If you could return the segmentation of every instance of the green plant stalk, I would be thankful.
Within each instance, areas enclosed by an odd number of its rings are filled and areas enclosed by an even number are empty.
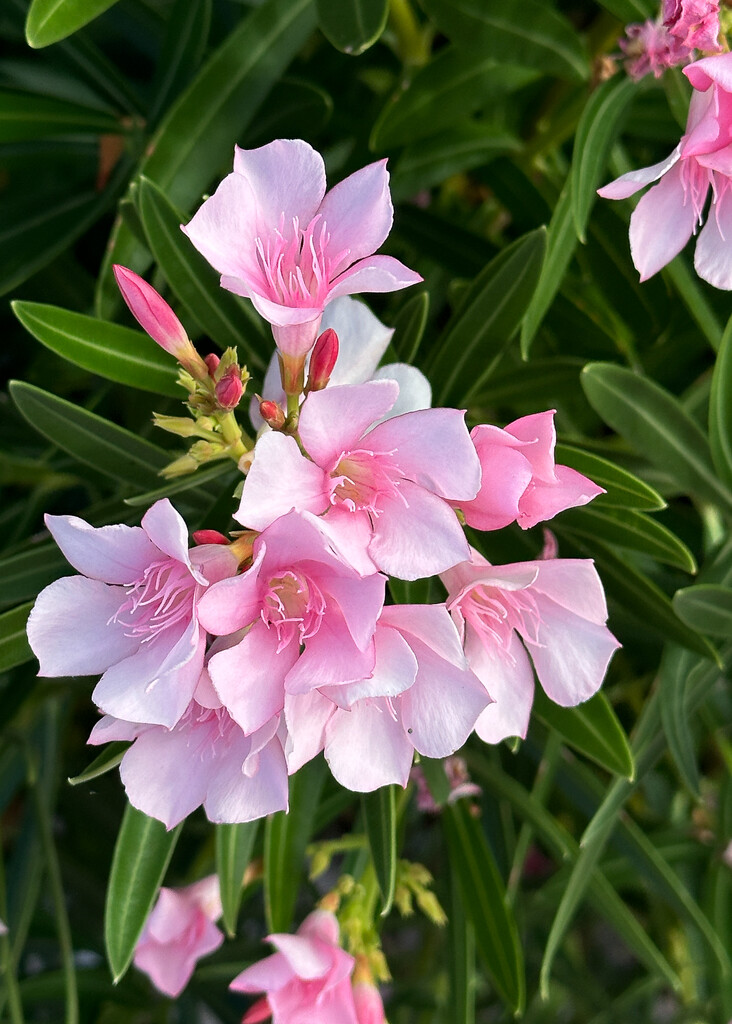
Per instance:
[[[10,1024],[24,1024],[24,1018],[20,994],[13,961],[11,945],[8,933],[0,936],[0,974],[5,980],[5,990],[3,995],[7,997]],[[2,848],[2,839],[0,835],[0,918],[7,923],[6,883],[4,862],[1,854]],[[0,997],[0,1012],[4,1000]]]
[[[418,67],[426,64],[430,56],[430,49],[426,35],[425,30],[420,27],[408,0],[390,0],[389,9],[389,25],[396,37],[398,52],[404,64],[414,67]]]

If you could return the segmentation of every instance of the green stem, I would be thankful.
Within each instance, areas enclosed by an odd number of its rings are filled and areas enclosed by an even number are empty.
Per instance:
[[[52,834],[51,819],[38,779],[33,779],[31,790],[38,821],[42,847],[46,863],[54,909],[65,985],[66,1005],[65,1024],[78,1024],[79,1020],[78,993],[74,965],[71,932],[65,904],[61,873],[56,849]]]
[[[11,944],[8,933],[0,936],[0,976],[4,976],[5,982],[5,989],[4,994],[7,998],[9,1006],[9,1017],[11,1024],[24,1024],[24,1019],[19,989],[14,967]],[[7,926],[7,910],[5,873],[4,862],[1,854],[2,848],[2,840],[0,836],[0,917]]]
[[[426,31],[420,25],[414,14],[409,0],[390,0],[389,21],[390,27],[396,36],[398,53],[404,64],[416,67],[426,64],[430,55]]]
[[[221,434],[229,447],[231,456],[237,460],[254,446],[254,442],[244,433],[239,425],[233,412],[228,412],[220,416],[219,421],[221,429]]]

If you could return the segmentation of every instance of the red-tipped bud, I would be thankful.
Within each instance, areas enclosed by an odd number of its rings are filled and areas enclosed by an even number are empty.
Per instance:
[[[271,1018],[273,1012],[267,998],[263,997],[255,1002],[247,1011],[242,1019],[242,1024],[258,1024]]]
[[[327,386],[336,363],[339,352],[339,340],[337,334],[332,328],[327,328],[318,338],[313,349],[310,364],[308,380],[306,391],[311,392],[321,390]]]
[[[197,545],[211,544],[226,545],[230,543],[229,539],[219,531],[208,529],[202,529],[193,532],[192,536]]]
[[[274,430],[280,430],[284,426],[285,420],[285,415],[283,410],[276,402],[268,400],[262,400],[259,407],[260,414],[265,422]]]
[[[238,405],[243,393],[244,388],[242,383],[240,370],[238,366],[234,365],[229,368],[215,385],[215,393],[217,403],[221,409],[229,411],[234,409]]]
[[[208,369],[210,377],[213,379],[220,362],[220,358],[214,353],[211,353],[204,357],[204,361]]]
[[[383,1003],[378,990],[372,983],[356,982],[353,987],[353,996],[358,1024],[385,1024],[385,1015]]]
[[[195,377],[199,378],[207,372],[202,360],[189,339],[184,328],[171,308],[155,289],[139,276],[130,270],[119,265],[114,265],[113,270],[123,298],[133,315],[150,337],[166,351],[177,359],[179,363]]]

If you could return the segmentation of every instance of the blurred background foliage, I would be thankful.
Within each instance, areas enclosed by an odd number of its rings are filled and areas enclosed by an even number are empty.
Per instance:
[[[680,72],[633,84],[613,62],[623,25],[657,13],[646,0],[263,0],[4,0],[0,9],[0,272],[3,376],[0,465],[0,916],[11,929],[0,941],[0,1020],[102,1024],[237,1022],[246,1003],[226,988],[241,967],[262,955],[266,923],[300,921],[323,887],[306,879],[302,851],[317,838],[395,830],[399,855],[428,865],[451,922],[446,929],[392,912],[383,922],[383,944],[394,978],[385,991],[391,1024],[467,1024],[509,1021],[614,1024],[628,1020],[722,1024],[732,1016],[732,792],[728,671],[732,654],[732,364],[729,297],[695,278],[687,252],[642,286],[630,261],[627,232],[630,203],[595,203],[595,188],[630,167],[652,165],[674,147],[684,126],[689,89]],[[175,411],[173,369],[133,327],[110,276],[113,261],[145,274],[168,298],[204,351],[236,343],[257,384],[272,347],[248,304],[227,293],[177,228],[230,168],[233,145],[255,147],[278,137],[302,137],[324,153],[331,183],[375,159],[389,157],[396,214],[387,249],[425,276],[420,288],[368,300],[377,314],[396,329],[389,356],[413,361],[431,377],[436,403],[468,408],[469,422],[505,423],[528,412],[557,408],[559,458],[602,483],[608,494],[553,521],[561,556],[594,557],[608,592],[611,627],[622,641],[601,696],[575,711],[538,700],[527,741],[493,748],[471,739],[464,756],[482,794],[476,818],[461,804],[427,817],[408,799],[397,827],[392,803],[362,801],[312,770],[298,780],[297,815],[232,835],[258,858],[277,848],[280,863],[232,897],[237,935],[203,963],[176,1004],[158,995],[134,968],[114,987],[105,954],[105,896],[125,799],[115,771],[69,786],[93,759],[84,744],[96,716],[89,699],[93,679],[39,680],[23,633],[37,591],[68,569],[43,529],[43,512],[82,514],[95,524],[139,521],[173,441],[152,434],[151,413]],[[223,863],[223,838],[197,812],[174,843],[158,831],[144,843],[152,862],[143,885],[123,897],[127,849],[120,849],[108,912],[106,947],[119,964],[128,959],[170,853],[167,884],[185,884]],[[173,499],[192,527],[228,528],[234,475],[213,469],[184,480]],[[495,563],[538,557],[543,534],[515,529],[470,538]],[[438,586],[396,584],[395,600],[441,600]],[[347,857],[341,870],[363,870],[364,851]],[[134,926],[117,931],[126,899]],[[440,767],[431,766],[432,791],[440,793]]]

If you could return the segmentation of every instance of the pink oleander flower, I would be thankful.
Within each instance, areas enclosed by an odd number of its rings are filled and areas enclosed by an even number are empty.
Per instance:
[[[207,666],[218,697],[246,735],[252,734],[282,710],[286,693],[305,693],[315,687],[341,684],[370,675],[375,664],[374,630],[384,602],[385,578],[377,573],[364,577],[340,554],[324,522],[309,513],[290,512],[280,517],[254,541],[252,566],[240,575],[211,587],[199,605],[200,620],[211,633],[224,635],[246,630],[242,638],[225,650],[214,652]]]
[[[199,600],[208,585],[236,573],[237,557],[224,545],[204,545],[189,550],[186,524],[167,499],[160,499],[145,513],[140,527],[116,525],[94,528],[75,516],[45,516],[46,525],[70,564],[83,575],[61,578],[40,592],[26,627],[30,646],[40,661],[40,676],[94,675],[104,673],[92,694],[95,702],[105,713],[129,722],[161,725],[172,728],[188,708],[203,667],[206,637],[195,614]]]
[[[329,911],[318,910],[309,915],[294,934],[274,934],[267,937],[278,952],[245,969],[229,986],[235,991],[247,993],[267,992],[265,998],[258,1000],[243,1017],[242,1024],[253,1024],[272,1018],[272,1024],[361,1024],[356,1012],[350,978],[355,964],[355,960],[340,947],[338,921]]]
[[[469,668],[456,630],[443,605],[396,605],[384,607],[376,633],[376,663],[371,676],[340,687],[324,687],[305,695],[286,698],[285,717],[287,726],[286,753],[290,774],[324,749],[327,762],[336,780],[352,791],[368,792],[389,784],[407,785],[415,750],[427,757],[440,758],[452,754],[463,745],[490,699],[483,686]]]
[[[471,781],[465,760],[461,757],[456,755],[446,758],[443,763],[443,767],[450,788],[447,800],[448,805],[466,797],[479,796],[482,792],[481,787]],[[434,800],[423,772],[419,765],[415,764],[412,768],[410,774],[410,780],[416,784],[417,791],[416,796],[417,807],[421,812],[436,814],[440,813],[441,808]]]
[[[372,982],[364,981],[356,981],[353,986],[353,998],[358,1024],[387,1024],[382,999],[378,989]]]
[[[555,410],[523,416],[502,429],[491,425],[477,425],[470,434],[479,457],[482,473],[480,490],[472,501],[451,503],[460,507],[467,524],[483,531],[500,529],[516,521],[522,529],[528,529],[568,508],[586,504],[604,490],[570,467],[555,464],[554,455],[556,436],[553,419]]]
[[[441,575],[448,592],[447,606],[463,639],[469,665],[486,687],[494,701],[482,713],[475,728],[480,738],[494,744],[509,736],[525,737],[533,698],[535,672],[549,698],[562,706],[573,706],[590,698],[601,686],[610,658],[620,644],[606,627],[607,609],[602,585],[591,560],[557,559],[493,566],[474,550],[471,559]]]
[[[95,745],[117,740],[134,740],[121,761],[120,775],[130,803],[144,813],[161,821],[171,829],[202,804],[209,820],[216,823],[236,823],[253,820],[274,812],[288,809],[288,774],[281,740],[278,734],[280,720],[277,714],[251,734],[245,735],[218,698],[211,684],[208,672],[204,670],[188,708],[173,728],[136,724],[105,716],[95,725],[88,742]],[[213,652],[232,640],[214,641]]]
[[[625,69],[631,78],[639,80],[652,72],[656,78],[660,77],[667,68],[678,66],[688,60],[691,54],[691,47],[687,46],[678,38],[670,33],[665,25],[650,19],[642,23],[628,24],[625,29],[626,39],[619,39],[619,45],[625,56]]]
[[[417,283],[423,279],[391,256],[371,255],[384,243],[394,220],[385,161],[376,162],[352,174],[327,193],[323,158],[303,140],[278,140],[252,151],[235,148],[234,171],[229,174],[183,229],[200,253],[222,274],[221,286],[250,299],[259,313],[270,322],[278,348],[290,357],[303,356],[315,342],[324,308],[335,297],[360,292],[389,292]]]
[[[256,444],[254,461],[246,480],[236,520],[250,528],[263,529],[293,506],[318,515],[327,511],[324,520],[337,537],[352,564],[365,573],[378,569],[406,580],[430,576],[467,557],[467,541],[450,503],[461,505],[475,497],[480,483],[480,464],[460,411],[451,409],[426,409],[383,420],[398,398],[399,388],[396,381],[388,379],[350,386],[330,387],[308,396],[300,411],[299,435],[309,459],[303,455],[294,439],[276,432],[264,434]]]
[[[702,59],[686,67],[684,73],[694,87],[685,134],[670,156],[656,165],[627,173],[597,191],[604,198],[625,199],[653,181],[659,181],[639,202],[630,220],[630,242],[632,259],[643,281],[655,274],[681,251],[702,220],[705,205],[711,186],[712,202],[696,245],[695,268],[699,276],[719,289],[732,289],[732,164],[732,52]]]
[[[217,949],[224,942],[224,935],[214,924],[222,914],[218,877],[213,875],[182,888],[161,887],[157,901],[147,920],[134,952],[134,965],[147,974],[157,989],[174,999],[183,991],[191,976],[198,960]]]
[[[719,18],[719,3],[715,0],[663,0],[662,20],[669,33],[688,48],[708,52],[718,52],[721,48],[718,41],[720,29]]]
[[[321,324],[321,330],[333,329],[337,335],[339,343],[338,357],[330,375],[329,386],[363,383],[373,379],[394,379],[399,385],[399,397],[387,415],[391,417],[401,414],[431,407],[431,385],[423,373],[415,367],[405,363],[393,363],[378,367],[394,333],[393,329],[386,327],[365,304],[349,296],[343,296],[330,302],[324,312]],[[283,405],[285,397],[280,378],[279,362],[276,351],[272,356],[263,383],[262,396]],[[258,403],[254,398],[250,406],[250,417],[256,430],[263,426]],[[309,366],[310,355],[306,361],[306,370]]]

